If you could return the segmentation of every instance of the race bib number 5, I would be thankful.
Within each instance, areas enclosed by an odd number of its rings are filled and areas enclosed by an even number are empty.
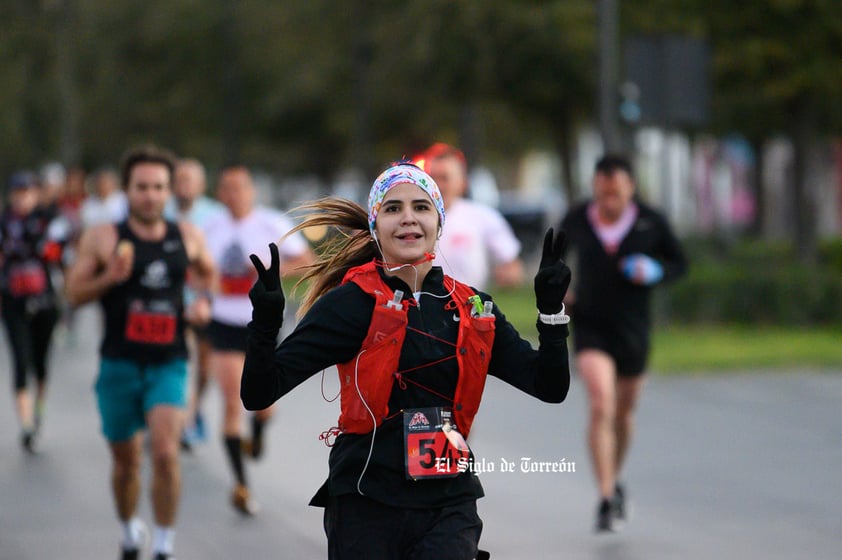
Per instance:
[[[450,408],[432,407],[430,408],[404,410],[404,427],[406,476],[410,479],[443,478],[456,476],[467,469],[469,464],[470,451],[463,437],[458,431]]]

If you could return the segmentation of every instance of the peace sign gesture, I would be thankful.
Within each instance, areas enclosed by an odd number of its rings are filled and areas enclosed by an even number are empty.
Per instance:
[[[534,280],[534,288],[536,296],[536,302],[539,312],[543,314],[557,314],[562,310],[563,300],[571,280],[571,271],[561,259],[566,247],[566,234],[562,229],[554,241],[553,237],[554,231],[551,227],[545,235],[542,255],[538,271]]]
[[[285,299],[280,280],[280,260],[278,248],[275,243],[269,243],[271,259],[270,265],[267,271],[258,256],[252,253],[249,257],[259,277],[249,292],[249,297],[253,305],[252,317],[254,322],[264,328],[280,329],[283,322],[283,313],[285,305]]]

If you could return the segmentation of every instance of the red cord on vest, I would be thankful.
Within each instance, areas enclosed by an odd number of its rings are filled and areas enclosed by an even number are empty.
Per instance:
[[[319,436],[319,440],[324,442],[327,447],[332,447],[335,443],[335,439],[341,432],[340,428],[336,426],[322,432]]]
[[[429,262],[435,259],[435,253],[425,252],[423,258],[415,262],[411,263],[389,263],[385,261],[379,260],[375,260],[376,266],[387,269],[396,267],[407,266],[416,266],[424,263]]]
[[[453,403],[455,401],[453,399],[441,393],[427,387],[420,383],[409,378],[405,378],[399,373],[394,373],[399,382],[404,384],[400,387],[405,390],[406,386],[404,380],[418,387],[449,402]]]

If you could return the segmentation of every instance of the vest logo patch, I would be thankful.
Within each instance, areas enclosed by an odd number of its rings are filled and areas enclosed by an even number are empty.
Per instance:
[[[423,412],[418,411],[414,413],[414,414],[410,420],[408,425],[409,427],[418,426],[429,426],[429,422]]]

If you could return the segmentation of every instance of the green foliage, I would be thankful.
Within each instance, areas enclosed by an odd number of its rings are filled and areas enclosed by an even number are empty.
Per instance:
[[[738,243],[729,248],[703,248],[702,244],[688,244],[691,266],[688,276],[659,294],[659,309],[667,310],[671,320],[686,323],[791,324],[842,324],[842,250],[839,242],[829,242],[823,247],[821,261],[818,266],[806,266],[798,262],[791,245],[782,243],[768,244],[750,240]]]
[[[531,282],[520,287],[504,289],[494,288],[489,290],[496,305],[524,338],[531,339],[537,339],[536,323],[538,314],[533,287]]]
[[[816,267],[799,263],[791,242],[769,243],[754,239],[743,240],[727,245],[710,238],[694,238],[683,241],[690,263],[690,272],[676,283],[655,289],[654,311],[658,325],[836,325],[842,324],[842,238],[826,239],[820,247],[820,260]],[[512,290],[491,289],[494,300],[520,332],[530,335],[535,329],[536,310],[531,284]]]
[[[823,240],[819,245],[819,257],[824,266],[842,282],[842,236],[836,238]]]
[[[806,368],[837,369],[842,368],[842,331],[838,326],[823,328],[768,327],[723,325],[706,326],[670,324],[657,329],[654,334],[650,370],[657,373],[737,371],[766,370],[802,370]]]
[[[794,264],[776,270],[758,266],[731,263],[718,266],[702,265],[693,269],[688,278],[669,290],[669,306],[673,320],[693,322],[780,323],[806,324],[838,322],[842,317],[842,289],[837,278],[828,274],[818,274],[809,268]]]
[[[347,164],[379,166],[438,138],[459,141],[467,109],[480,112],[489,150],[508,154],[529,141],[553,136],[554,116],[562,112],[584,116],[589,110],[592,89],[593,31],[592,6],[580,0],[506,2],[479,0],[411,0],[399,3],[382,0],[285,0],[192,0],[128,2],[97,0],[64,0],[60,2],[6,3],[0,9],[8,31],[0,37],[0,120],[5,134],[0,140],[0,168],[5,170],[54,158],[90,166],[115,161],[130,144],[152,140],[205,160],[212,168],[232,158],[293,173],[317,173],[326,178]]]
[[[815,113],[815,124],[828,132],[838,133],[842,128],[837,101],[842,93],[842,83],[836,78],[842,71],[842,60],[837,54],[842,48],[842,8],[835,0],[752,0],[735,3],[725,0],[716,0],[709,3],[711,10],[707,19],[710,38],[715,47],[714,72],[716,97],[720,126],[733,129],[736,122],[748,134],[755,136],[790,129],[798,105],[810,106]]]
[[[779,370],[813,368],[842,368],[842,332],[839,321],[825,326],[807,326],[784,323],[776,324],[744,324],[713,321],[686,323],[673,316],[671,320],[660,319],[656,321],[652,341],[650,370],[660,374],[672,374],[680,372],[702,372],[762,370],[774,369]],[[537,312],[531,287],[526,285],[514,290],[491,289],[495,302],[524,338],[537,342],[535,323]],[[575,317],[571,326],[575,330]]]
[[[478,122],[475,141],[489,155],[510,157],[530,146],[569,148],[576,125],[594,120],[598,24],[594,2],[586,0],[408,0],[402,3],[384,0],[150,0],[144,1],[66,0],[0,3],[5,32],[0,37],[0,171],[53,158],[93,165],[115,160],[130,143],[153,140],[207,161],[211,168],[231,158],[292,173],[317,173],[326,178],[345,165],[378,165],[437,139],[463,142],[470,114]],[[790,125],[794,106],[809,105],[821,131],[842,131],[842,56],[842,4],[836,0],[629,0],[622,2],[621,33],[683,33],[709,40],[713,49],[714,125],[718,130],[739,130],[759,140]]]

